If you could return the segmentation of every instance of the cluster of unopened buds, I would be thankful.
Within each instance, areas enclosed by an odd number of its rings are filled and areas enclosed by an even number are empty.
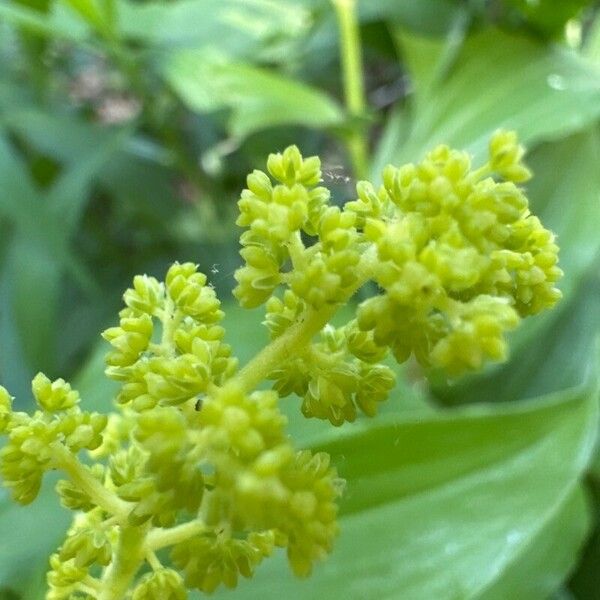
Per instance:
[[[327,454],[295,449],[278,404],[291,393],[300,397],[302,414],[338,425],[375,414],[395,386],[395,371],[385,359],[390,352],[400,364],[412,356],[427,370],[437,369],[452,377],[506,357],[506,335],[524,317],[551,307],[561,296],[555,285],[561,275],[553,236],[530,211],[521,184],[530,176],[522,161],[523,151],[513,133],[497,132],[490,142],[488,163],[473,170],[468,154],[439,145],[421,163],[385,168],[379,190],[366,181],[357,183],[357,198],[340,207],[332,204],[322,181],[318,157],[303,158],[296,146],[268,157],[267,172],[253,171],[239,202],[243,266],[236,273],[235,296],[243,307],[266,305],[265,322],[272,341],[241,369],[224,339],[220,303],[204,275],[191,263],[172,265],[162,283],[150,276],[136,276],[125,295],[119,323],[102,334],[112,348],[106,359],[106,375],[120,384],[114,413],[98,414],[81,410],[79,394],[66,382],[37,375],[31,388],[38,408],[33,414],[13,411],[11,395],[0,387],[0,428],[8,439],[0,455],[0,475],[16,501],[26,505],[36,499],[45,472],[56,469],[64,473],[56,488],[62,504],[75,512],[73,522],[61,547],[50,558],[47,599],[180,599],[193,589],[211,592],[221,585],[234,588],[240,576],[250,577],[261,561],[282,546],[294,572],[303,577],[330,552],[338,530],[336,515],[343,484]],[[339,328],[330,324],[333,314],[370,281],[375,294],[357,306],[355,317]],[[267,379],[275,382],[269,391],[260,388]]]

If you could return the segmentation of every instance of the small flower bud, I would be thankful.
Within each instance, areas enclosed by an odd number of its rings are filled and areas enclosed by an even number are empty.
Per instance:
[[[32,381],[32,390],[39,407],[48,412],[53,412],[66,410],[76,405],[79,401],[79,395],[77,391],[72,390],[70,384],[66,383],[63,379],[58,379],[52,382],[42,373],[38,373]]]

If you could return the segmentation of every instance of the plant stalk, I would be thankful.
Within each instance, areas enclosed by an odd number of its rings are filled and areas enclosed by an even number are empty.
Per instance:
[[[130,585],[144,559],[144,543],[146,532],[146,527],[130,527],[124,526],[121,530],[118,545],[111,564],[106,570],[101,582],[102,586],[97,600],[113,600],[125,598]]]
[[[364,116],[366,106],[364,86],[362,71],[362,55],[359,25],[356,6],[356,0],[332,0],[336,13],[340,38],[340,49],[343,77],[344,92],[346,107],[350,116],[357,120],[353,125],[347,140],[347,145],[351,160],[355,177],[363,180],[367,175],[368,168],[367,153],[367,142],[361,125],[358,120]]]
[[[377,261],[376,246],[370,246],[363,254],[356,269],[357,279],[354,285],[349,291],[343,302],[324,306],[319,309],[308,308],[301,316],[298,321],[284,333],[269,344],[252,359],[231,379],[224,385],[223,389],[241,390],[246,393],[253,391],[277,366],[302,350],[312,339],[330,320],[342,304],[346,303],[362,285],[373,276],[373,270]]]

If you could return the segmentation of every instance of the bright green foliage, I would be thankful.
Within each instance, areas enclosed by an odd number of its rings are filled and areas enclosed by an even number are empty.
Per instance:
[[[53,382],[40,373],[31,384],[39,409],[32,415],[13,411],[9,392],[0,387],[0,423],[9,440],[1,452],[0,473],[16,501],[27,504],[36,498],[44,471],[61,468],[67,476],[56,485],[62,504],[77,512],[63,544],[50,559],[48,599],[82,598],[185,599],[188,588],[210,593],[220,586],[235,587],[241,576],[249,579],[262,561],[282,546],[295,575],[305,576],[331,551],[338,531],[337,504],[344,485],[326,452],[297,451],[286,432],[287,422],[279,407],[280,398],[294,393],[302,398],[302,414],[340,424],[375,414],[395,384],[394,370],[382,363],[391,349],[398,362],[413,354],[423,365],[441,368],[450,376],[481,367],[485,359],[502,360],[506,354],[505,332],[517,326],[521,318],[552,306],[561,295],[554,286],[561,274],[553,237],[528,210],[524,192],[515,185],[530,175],[521,162],[523,152],[513,134],[500,132],[491,139],[489,163],[472,171],[469,156],[440,145],[421,164],[387,168],[379,191],[366,181],[357,185],[358,198],[341,208],[329,205],[329,192],[318,185],[321,175],[318,157],[303,159],[296,146],[268,158],[269,175],[255,170],[241,196],[239,225],[247,228],[241,239],[246,264],[237,273],[236,295],[243,307],[266,303],[266,322],[272,342],[240,371],[220,324],[223,314],[214,291],[193,263],[173,264],[162,283],[150,276],[137,276],[125,294],[119,323],[102,334],[112,347],[106,358],[106,376],[118,382],[117,411],[109,416],[79,410],[79,394],[60,378]],[[361,304],[354,319],[337,329],[329,323],[335,311],[369,280],[376,282],[383,292]],[[258,389],[268,379],[275,382],[272,390]],[[93,464],[79,460],[83,449]]]

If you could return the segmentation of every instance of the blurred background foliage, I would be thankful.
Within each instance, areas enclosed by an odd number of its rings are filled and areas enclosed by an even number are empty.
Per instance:
[[[352,198],[357,178],[377,180],[384,164],[416,160],[440,141],[483,155],[490,133],[497,128],[515,129],[527,147],[535,178],[527,185],[534,209],[560,239],[564,300],[550,315],[534,319],[513,336],[511,361],[456,383],[434,378],[427,385],[412,364],[403,369],[395,397],[378,420],[333,432],[297,419],[297,406],[290,409],[291,429],[304,444],[328,448],[350,484],[339,551],[307,584],[293,583],[276,561],[238,594],[264,598],[283,592],[290,597],[411,598],[600,598],[599,460],[592,457],[597,420],[595,389],[588,388],[598,365],[596,345],[600,324],[600,3],[587,0],[364,0],[358,3],[366,104],[360,107],[344,96],[337,17],[330,0],[0,0],[0,380],[26,407],[31,377],[40,369],[52,377],[74,377],[86,400],[106,410],[111,387],[101,379],[103,350],[96,334],[113,320],[123,291],[135,273],[161,274],[174,259],[198,261],[223,299],[228,299],[237,258],[236,202],[247,172],[262,167],[267,154],[292,143],[323,158],[325,183],[339,202]],[[66,523],[48,490],[30,513],[1,500],[0,526],[0,598],[39,598],[47,559]],[[242,313],[230,308],[230,340],[243,360],[267,337],[256,332],[261,312]],[[443,406],[472,405],[447,412]],[[543,400],[516,402],[549,394]]]

